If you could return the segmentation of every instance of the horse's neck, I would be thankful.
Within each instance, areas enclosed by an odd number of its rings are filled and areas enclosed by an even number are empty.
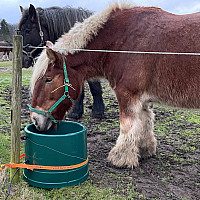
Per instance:
[[[79,52],[78,54],[82,55],[82,62],[84,63],[88,63],[87,73],[85,76],[88,78],[102,77],[103,78],[109,79],[109,75],[113,79],[112,74],[109,74],[108,69],[111,69],[109,65],[109,62],[113,61],[114,65],[113,66],[116,64],[116,60],[118,59],[119,54],[113,53],[107,53],[106,50],[119,50],[119,46],[115,43],[122,42],[118,40],[118,38],[123,36],[123,32],[121,31],[117,32],[115,28],[115,24],[111,23],[108,24],[105,24],[103,29],[99,30],[99,32],[95,39],[88,43],[88,45],[84,48],[87,49],[93,50],[98,49],[103,51],[101,52],[89,52],[91,53],[85,52]],[[76,60],[79,61],[78,57]],[[114,34],[112,33],[116,33],[116,35]]]
[[[83,74],[85,80],[98,77],[103,77],[109,79],[113,79],[112,75],[114,71],[116,66],[118,65],[117,61],[120,54],[109,53],[105,52],[78,52],[70,56],[69,54],[69,66],[76,67],[76,71],[77,70]],[[118,20],[119,17],[118,10],[110,15],[111,20],[109,20],[104,24],[103,28],[99,30],[96,36],[85,46],[83,45],[85,49],[89,49],[92,50],[96,49],[103,50],[120,50],[119,47],[123,45],[124,33],[125,32],[121,30],[125,30],[126,23],[122,20]],[[81,37],[79,38],[85,39],[85,34],[80,31]],[[81,43],[83,41],[78,41],[79,37],[74,39],[74,43],[79,42]],[[116,28],[118,25],[119,21],[123,21],[119,23],[121,23],[120,29]],[[112,63],[112,66],[109,66],[109,63]],[[123,13],[119,16],[123,16]]]

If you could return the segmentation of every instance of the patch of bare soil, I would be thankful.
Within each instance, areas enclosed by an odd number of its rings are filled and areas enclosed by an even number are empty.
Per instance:
[[[200,200],[200,129],[199,124],[184,120],[185,115],[184,111],[157,106],[153,108],[156,115],[155,126],[155,133],[158,141],[157,152],[156,156],[145,160],[140,160],[140,166],[133,169],[121,168],[117,168],[111,165],[107,160],[108,153],[114,145],[119,134],[119,113],[117,100],[111,91],[107,83],[102,83],[105,108],[105,117],[101,120],[90,117],[92,102],[92,98],[89,92],[88,86],[86,85],[86,96],[84,100],[85,110],[83,117],[79,120],[75,120],[83,124],[87,127],[87,135],[90,171],[89,179],[92,183],[104,188],[111,187],[117,194],[121,194],[130,199],[168,199],[181,200],[185,199],[192,200]],[[29,93],[29,87],[25,86],[22,91],[23,96],[22,107],[22,124],[31,123],[29,116],[29,111],[27,106],[30,102]],[[5,98],[10,99],[10,95]]]

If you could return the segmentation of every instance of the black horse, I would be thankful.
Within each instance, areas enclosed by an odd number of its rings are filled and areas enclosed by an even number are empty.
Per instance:
[[[92,12],[79,8],[77,9],[69,7],[63,8],[57,7],[45,8],[47,9],[39,8],[35,8],[31,3],[29,9],[23,9],[20,5],[20,9],[22,13],[22,16],[18,25],[19,34],[23,36],[23,43],[24,47],[23,52],[23,67],[27,68],[33,65],[34,59],[41,53],[42,49],[40,48],[33,48],[33,46],[38,47],[45,46],[46,41],[50,41],[53,43],[63,34],[68,32],[74,25],[77,22],[81,22],[85,19],[92,15]],[[104,114],[104,105],[102,97],[102,92],[100,82],[96,80],[88,81],[91,93],[92,93],[93,99],[92,116],[98,118],[102,118]],[[84,87],[83,91],[79,99],[76,103],[72,111],[67,117],[78,119],[82,116],[83,112]]]

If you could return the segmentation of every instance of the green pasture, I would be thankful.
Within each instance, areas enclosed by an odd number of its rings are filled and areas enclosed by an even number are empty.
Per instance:
[[[78,199],[99,200],[104,199],[108,200],[147,199],[161,199],[158,195],[164,195],[166,199],[177,199],[177,194],[168,189],[168,186],[173,185],[177,180],[173,173],[174,171],[188,173],[192,170],[197,170],[197,175],[183,178],[187,181],[182,187],[186,186],[196,188],[200,188],[200,162],[195,155],[200,154],[200,111],[181,110],[158,105],[154,105],[153,109],[156,116],[154,129],[158,143],[158,148],[156,158],[151,159],[151,161],[144,161],[140,167],[135,169],[122,169],[119,173],[115,173],[112,167],[105,167],[106,171],[103,175],[94,164],[89,164],[90,173],[89,178],[83,183],[76,186],[50,190],[35,188],[28,185],[21,177],[19,183],[12,185],[11,194],[8,199],[17,200],[25,199],[34,200],[53,200]],[[0,68],[9,67],[7,71],[0,71],[0,164],[10,163],[10,142],[11,138],[10,131],[10,101],[5,97],[11,87],[12,79],[11,62],[0,62]],[[92,129],[97,134],[104,134],[106,139],[111,130],[116,130],[115,138],[117,138],[119,130],[119,120],[110,119],[110,123],[103,120],[93,124]],[[112,103],[110,97],[115,98],[107,83],[103,87],[106,110],[107,113],[118,113],[118,108],[112,108],[113,105],[117,106],[116,100]],[[9,186],[9,168],[6,171],[0,172],[0,199],[4,199],[7,194]],[[149,187],[156,192],[157,196],[154,198],[147,198],[148,193],[145,193],[145,189],[139,187],[142,183],[138,181],[140,176],[144,177]],[[31,69],[23,69],[23,79],[22,77],[23,86],[28,86],[32,73]],[[82,122],[86,127],[91,126],[91,119],[87,110]],[[167,190],[156,190],[155,188],[161,185]],[[191,200],[180,194],[182,200]],[[151,169],[158,172],[155,176],[151,173]],[[21,152],[23,152],[23,143],[21,143]],[[109,141],[114,145],[115,139]],[[179,182],[176,187],[183,183]],[[200,196],[197,191],[195,194]],[[153,160],[154,164],[150,165]],[[93,156],[89,155],[90,159]],[[22,169],[20,172],[22,176]]]
[[[92,199],[90,200],[99,199],[126,199],[125,196],[118,194],[110,187],[104,188],[99,187],[99,184],[93,184],[93,180],[88,180],[81,184],[77,186],[58,189],[48,190],[31,187],[22,179],[22,169],[20,173],[21,174],[20,183],[12,185],[12,193],[8,199],[19,200],[24,199],[41,200],[60,199]],[[11,127],[10,120],[10,104],[6,99],[5,101],[4,95],[7,91],[8,87],[11,87],[12,81],[12,73],[11,68],[12,70],[12,62],[0,62],[0,67],[7,67],[11,69],[4,72],[0,72],[0,104],[4,106],[0,106],[0,164],[9,163],[10,161],[10,148],[11,140],[10,125]],[[0,199],[4,199],[7,194],[9,186],[9,169],[5,170],[7,171],[0,172]],[[22,86],[28,85],[31,77],[32,73],[31,69],[23,69],[22,74]],[[134,188],[128,187],[128,192],[132,193]],[[23,144],[21,144],[21,153],[23,153]],[[90,174],[91,177],[95,175]]]
[[[0,67],[11,67],[12,65],[12,61],[7,61],[3,62],[0,62]]]

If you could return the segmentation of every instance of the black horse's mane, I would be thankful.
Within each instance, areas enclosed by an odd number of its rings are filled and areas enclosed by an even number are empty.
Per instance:
[[[49,35],[49,40],[53,42],[57,39],[63,34],[68,32],[74,25],[77,22],[81,22],[88,17],[93,14],[91,11],[81,8],[64,7],[64,8],[57,7],[43,8],[38,7],[37,9],[36,7],[37,12],[38,12],[41,23],[42,26],[46,26],[48,27]],[[28,18],[29,13],[27,8],[24,13],[21,20],[21,24],[23,24],[23,21]]]

